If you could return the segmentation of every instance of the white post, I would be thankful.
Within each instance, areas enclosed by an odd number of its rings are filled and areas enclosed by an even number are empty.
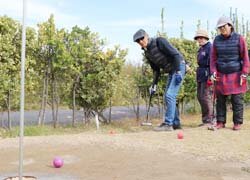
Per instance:
[[[97,113],[96,112],[95,117],[96,127],[98,131],[99,129],[99,118]]]
[[[20,123],[19,142],[19,179],[22,180],[23,174],[23,144],[24,126],[24,101],[25,93],[24,89],[25,79],[25,55],[26,37],[26,26],[25,22],[26,18],[26,0],[23,0],[23,13],[22,32],[22,40],[21,59],[21,86],[20,105]]]

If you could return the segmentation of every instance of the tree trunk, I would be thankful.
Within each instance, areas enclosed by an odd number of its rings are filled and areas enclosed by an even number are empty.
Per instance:
[[[84,114],[83,119],[83,124],[86,124],[90,122],[90,119],[92,115],[94,118],[95,114],[95,113],[88,109],[84,108],[83,111]]]
[[[4,128],[5,128],[5,127],[3,119],[3,115],[4,113],[2,109],[1,110],[1,127]]]
[[[87,113],[84,109],[83,111],[83,116],[82,120],[83,124],[86,124],[87,122]]]
[[[185,114],[184,106],[185,102],[183,100],[181,103],[181,114]]]
[[[56,112],[55,117],[58,124],[58,109],[59,111],[60,98],[58,94],[57,88],[58,86],[57,85],[57,81],[55,81],[55,94],[56,100],[55,98],[56,106]]]
[[[45,120],[46,108],[48,96],[48,84],[49,78],[48,71],[46,72],[45,81],[45,87],[44,102],[42,112],[42,117],[41,124],[43,125]]]
[[[75,127],[75,112],[76,102],[75,101],[76,95],[75,90],[76,92],[75,87],[75,83],[73,84],[72,99],[72,127]]]
[[[58,124],[58,110],[59,110],[60,98],[56,95],[57,98],[56,99],[56,114],[55,114],[55,117]],[[57,93],[56,93],[57,94]]]
[[[139,103],[140,97],[140,90],[138,87],[138,89],[137,93],[138,91],[137,96],[137,102],[136,115],[136,121],[139,122],[140,118],[140,101]]]
[[[161,117],[161,105],[160,100],[160,96],[159,93],[157,98],[158,108],[158,114],[160,120]]]
[[[55,83],[54,72],[52,72],[51,88],[51,98],[52,96],[51,101],[52,105],[51,103],[52,112],[53,126],[55,129],[57,126],[57,120],[55,116]]]
[[[74,128],[75,124],[75,116],[76,102],[76,91],[80,76],[79,75],[76,77],[76,81],[73,83],[72,98],[72,104],[73,102],[72,106],[73,110],[72,111],[72,125]]]
[[[110,97],[109,106],[109,112],[108,123],[111,123],[111,119],[112,107],[112,101]]]
[[[45,96],[46,78],[45,79],[46,75],[46,71],[45,74],[43,82],[43,89],[41,99],[41,104],[38,117],[38,125],[43,125],[42,122],[42,117],[41,119],[43,108],[44,110],[44,102]]]
[[[97,113],[100,119],[99,120],[104,123],[107,124],[108,120],[107,119],[103,114],[103,113],[96,110],[95,112]],[[96,114],[92,112],[94,115]]]
[[[140,103],[139,102],[140,92],[139,87],[136,93],[136,97],[132,100],[133,111],[135,114],[136,118],[136,122],[139,122],[140,118]]]
[[[10,103],[11,99],[11,96],[10,89],[8,90],[7,101],[8,115],[8,128],[11,129],[12,127],[10,115],[11,113],[11,101]]]

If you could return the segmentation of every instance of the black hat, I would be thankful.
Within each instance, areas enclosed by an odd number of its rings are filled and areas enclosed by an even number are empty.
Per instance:
[[[133,39],[133,40],[135,43],[138,39],[143,38],[146,34],[145,30],[141,29],[140,29],[134,34]]]

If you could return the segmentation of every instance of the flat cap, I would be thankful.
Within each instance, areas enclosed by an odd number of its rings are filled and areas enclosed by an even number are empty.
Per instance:
[[[146,35],[146,31],[142,29],[140,29],[134,34],[133,39],[134,43],[135,42],[139,39],[145,36]]]

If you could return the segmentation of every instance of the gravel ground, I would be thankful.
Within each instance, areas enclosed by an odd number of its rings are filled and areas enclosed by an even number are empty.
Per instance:
[[[184,139],[178,139],[176,134],[180,131],[166,132],[160,132],[146,131],[134,133],[118,133],[100,132],[91,132],[72,135],[51,136],[29,137],[25,137],[24,142],[25,146],[24,151],[24,170],[27,175],[33,175],[41,179],[86,179],[90,180],[109,179],[122,179],[135,180],[146,179],[159,180],[164,179],[183,180],[198,180],[202,179],[207,180],[250,180],[250,129],[244,129],[235,132],[228,128],[216,131],[209,131],[203,127],[199,128],[187,128],[183,129]],[[10,176],[17,175],[18,165],[18,138],[8,138],[6,139],[0,139],[0,179]],[[52,161],[54,156],[61,156],[64,160],[65,164],[62,168],[56,169],[52,167]]]

